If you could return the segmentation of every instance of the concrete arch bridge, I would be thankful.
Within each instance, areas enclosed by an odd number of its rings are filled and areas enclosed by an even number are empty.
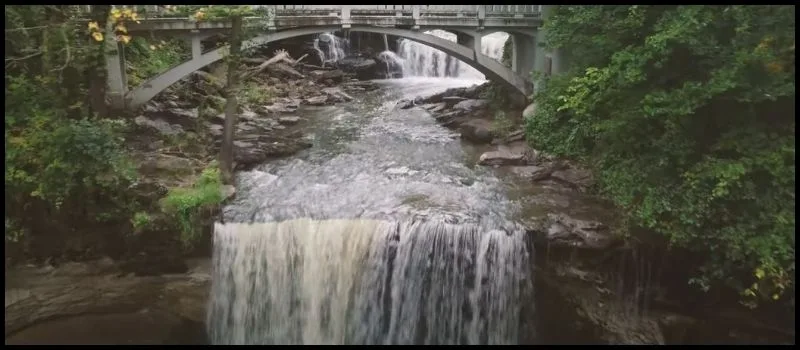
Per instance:
[[[415,41],[442,51],[473,67],[487,77],[527,96],[531,94],[533,87],[530,72],[537,71],[548,74],[560,71],[558,53],[547,53],[538,43],[540,39],[539,30],[549,6],[535,5],[431,5],[266,5],[272,15],[265,18],[245,18],[245,25],[264,28],[264,33],[244,43],[245,48],[305,35],[345,30],[391,35]],[[145,104],[159,93],[190,74],[223,58],[227,52],[227,46],[203,52],[202,39],[230,30],[230,21],[193,22],[186,18],[150,18],[149,13],[146,19],[128,26],[129,34],[136,35],[155,32],[161,35],[184,37],[191,42],[192,58],[152,78],[133,89],[128,88],[124,62],[124,46],[116,45],[117,50],[107,56],[108,83],[112,106],[121,109],[135,109]],[[513,41],[512,67],[508,68],[499,62],[481,53],[481,37],[496,32],[507,32]],[[458,41],[452,42],[424,32],[435,28],[455,33]]]

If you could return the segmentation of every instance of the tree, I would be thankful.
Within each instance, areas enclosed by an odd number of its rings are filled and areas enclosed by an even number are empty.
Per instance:
[[[794,8],[790,6],[765,6],[608,5],[604,6],[559,6],[544,27],[548,47],[570,49],[571,72],[547,79],[547,89],[536,94],[537,114],[528,119],[528,137],[533,146],[561,156],[583,160],[594,168],[600,191],[622,208],[630,224],[666,234],[674,246],[690,249],[708,257],[692,282],[706,289],[724,284],[739,289],[749,304],[790,294],[794,283],[794,130],[794,71]]]
[[[225,120],[223,134],[223,141],[221,147],[220,164],[223,182],[230,185],[233,181],[233,143],[238,113],[237,91],[238,85],[238,67],[240,63],[240,59],[242,43],[242,16],[237,14],[231,17],[232,24],[229,55],[228,60],[227,82],[225,90],[226,97],[225,112]]]

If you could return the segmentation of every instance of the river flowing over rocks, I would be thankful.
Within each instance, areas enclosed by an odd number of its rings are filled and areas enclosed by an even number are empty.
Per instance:
[[[6,282],[6,343],[66,342],[69,320],[92,327],[107,323],[135,326],[128,335],[110,336],[105,343],[284,344],[518,344],[565,343],[662,344],[690,342],[712,326],[694,316],[648,304],[650,299],[669,303],[649,277],[656,272],[637,260],[610,274],[595,267],[626,246],[612,233],[617,220],[611,207],[590,194],[593,181],[590,171],[529,147],[520,123],[500,132],[482,74],[437,50],[407,40],[324,33],[291,50],[291,58],[309,54],[306,62],[281,62],[253,79],[271,89],[269,102],[243,104],[234,142],[238,174],[211,232],[211,257],[157,271],[153,260],[143,253],[134,270],[106,259],[90,264],[18,269]],[[221,105],[222,73],[218,67],[195,73],[145,106],[133,120],[141,132],[139,172],[151,175],[152,183],[138,184],[137,191],[163,192],[164,186],[178,184],[219,150],[224,116],[207,106]],[[166,150],[160,138],[192,134],[205,141],[202,149]],[[484,54],[500,60],[507,34],[497,33],[483,37]],[[508,106],[518,121],[536,106]],[[642,280],[622,281],[632,268]],[[451,33],[436,31],[431,34],[455,41]],[[252,59],[251,67],[266,59]]]

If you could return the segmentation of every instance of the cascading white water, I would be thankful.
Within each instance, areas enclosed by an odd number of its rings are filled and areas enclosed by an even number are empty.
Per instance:
[[[439,221],[324,220],[298,219],[289,221],[254,224],[215,224],[212,296],[208,320],[210,339],[216,344],[515,344],[520,336],[521,316],[519,305],[525,303],[532,287],[528,274],[529,257],[523,241],[524,231],[495,229],[488,225],[466,224],[455,225]]]
[[[314,40],[313,45],[319,56],[322,65],[331,64],[345,57],[349,44],[349,40],[338,37],[330,33],[322,33]]]
[[[407,39],[400,39],[398,46],[398,55],[401,59],[397,64],[403,67],[403,76],[436,77],[453,77],[475,79],[485,79],[480,72],[439,50]],[[499,61],[502,57],[504,44],[508,37],[506,33],[498,32],[484,36],[481,40],[482,53]],[[451,41],[456,42],[456,34],[440,30],[433,30],[425,33]]]

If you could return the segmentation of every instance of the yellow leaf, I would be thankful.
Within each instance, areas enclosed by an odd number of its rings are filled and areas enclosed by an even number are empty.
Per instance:
[[[103,41],[103,34],[100,32],[94,32],[93,34],[92,32],[92,36],[97,42]]]
[[[777,294],[773,294],[772,298],[773,300],[777,300],[779,299],[779,295]]]
[[[122,35],[118,36],[118,41],[121,41],[126,44],[130,41],[131,37],[126,35]]]
[[[128,32],[126,28],[123,24],[122,25],[121,23],[116,26],[115,30],[123,33],[127,33]]]
[[[116,20],[120,19],[122,15],[119,9],[113,9],[111,12],[111,16]]]
[[[765,274],[762,268],[756,268],[754,274],[756,278],[760,280],[761,279],[763,278]]]
[[[91,30],[99,30],[99,27],[98,23],[93,21],[88,23],[88,29]]]
[[[150,45],[149,48],[152,50],[156,50],[156,47],[154,45]]]
[[[138,21],[138,14],[134,12],[130,15],[130,19],[134,21]]]
[[[129,18],[132,16],[132,11],[129,9],[124,9],[122,12],[123,16]]]
[[[752,284],[751,289],[756,290],[758,290],[758,285],[757,283],[753,283],[753,286]]]

